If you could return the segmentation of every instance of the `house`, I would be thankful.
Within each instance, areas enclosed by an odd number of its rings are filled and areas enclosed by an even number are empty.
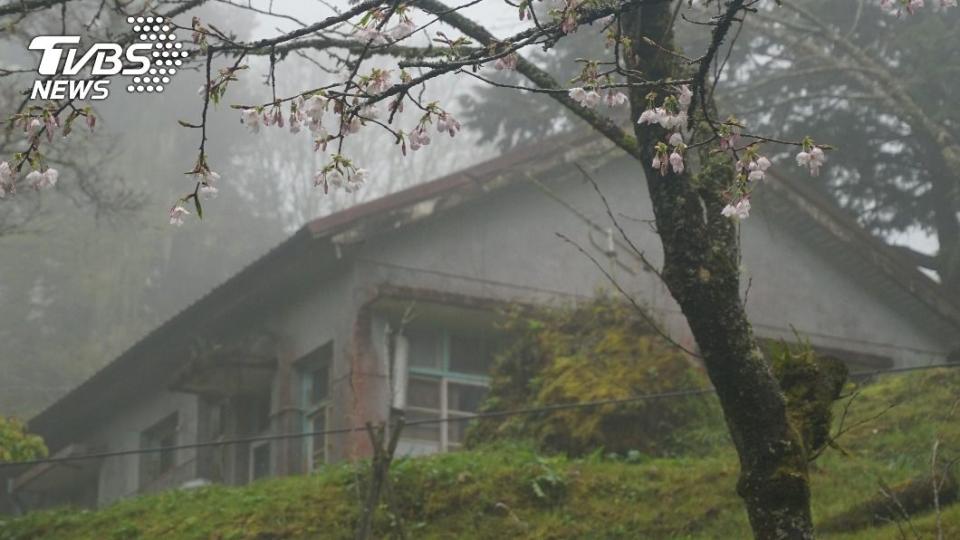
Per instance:
[[[513,303],[558,303],[587,298],[609,284],[597,265],[556,234],[561,233],[576,242],[650,310],[674,339],[690,349],[696,346],[681,314],[661,281],[612,230],[605,207],[579,167],[594,177],[635,245],[656,265],[661,246],[649,223],[652,215],[644,181],[633,161],[596,139],[558,138],[311,222],[283,243],[160,326],[28,423],[30,430],[44,437],[54,457],[115,453],[106,457],[8,470],[7,498],[28,509],[66,503],[97,507],[128,496],[204,481],[241,484],[269,475],[303,474],[327,462],[363,457],[371,450],[366,433],[348,429],[387,418],[393,397],[405,389],[408,419],[463,417],[476,410],[485,393],[486,374],[497,343],[496,308]],[[945,299],[931,280],[866,233],[802,181],[783,176],[768,180],[754,195],[754,215],[742,225],[745,305],[759,337],[792,338],[794,329],[859,370],[943,363],[960,341],[960,309]],[[413,425],[402,432],[401,453],[423,453],[457,449],[463,438],[463,423]],[[237,439],[245,442],[134,453],[125,452]],[[335,433],[268,439],[269,435],[331,431]],[[390,377],[392,364],[409,366]]]

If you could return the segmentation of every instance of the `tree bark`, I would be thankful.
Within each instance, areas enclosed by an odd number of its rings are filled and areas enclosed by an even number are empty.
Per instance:
[[[736,491],[744,500],[756,539],[813,539],[806,452],[800,434],[790,422],[784,394],[755,341],[740,297],[738,236],[734,222],[721,216],[723,190],[732,182],[734,172],[730,160],[701,154],[699,175],[669,173],[663,176],[651,166],[656,142],[666,139],[666,132],[653,126],[634,126],[664,254],[663,277],[671,293],[680,306],[699,345],[709,377],[716,388],[730,433],[740,458],[741,471]],[[625,55],[628,67],[643,73],[648,80],[680,75],[675,57],[647,44],[642,38],[649,37],[668,50],[673,45],[671,8],[668,2],[645,3],[640,10],[623,15],[624,32],[632,41],[632,50]],[[631,94],[632,118],[637,118],[646,107],[646,95],[635,89]]]

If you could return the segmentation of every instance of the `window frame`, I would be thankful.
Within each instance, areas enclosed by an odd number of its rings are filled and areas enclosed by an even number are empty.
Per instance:
[[[329,429],[333,363],[333,341],[329,340],[298,360],[298,373],[300,388],[300,407],[302,415],[302,432],[307,433],[314,432],[314,421],[322,415],[325,429]],[[316,470],[322,465],[327,463],[329,455],[329,439],[325,434],[305,437],[303,448],[305,453],[305,462],[307,470]],[[314,401],[314,374],[321,370],[326,370],[326,388],[320,400]],[[318,451],[316,443],[319,438],[321,442],[321,447]]]
[[[179,411],[174,411],[140,432],[140,449],[174,447],[178,445],[180,432],[180,416]],[[173,449],[169,450],[141,454],[138,465],[138,473],[139,485],[141,489],[147,487],[156,482],[178,466],[178,451]],[[150,464],[156,461],[156,470],[151,470]],[[170,439],[170,444],[162,442],[166,439]]]
[[[440,369],[413,365],[412,360],[408,365],[408,387],[412,379],[428,380],[439,384],[439,409],[433,409],[409,405],[409,397],[406,407],[406,411],[434,416],[439,413],[440,423],[439,440],[425,439],[400,436],[409,441],[432,444],[439,443],[438,452],[445,452],[460,448],[463,444],[450,440],[450,418],[462,417],[467,411],[453,411],[453,417],[449,406],[449,383],[458,384],[468,386],[474,386],[489,389],[491,377],[472,373],[459,372],[451,370],[451,338],[454,333],[445,328],[432,328],[427,334],[440,341],[440,347],[433,347],[439,350],[440,358]]]

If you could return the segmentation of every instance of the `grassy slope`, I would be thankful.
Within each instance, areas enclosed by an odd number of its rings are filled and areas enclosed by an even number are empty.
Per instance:
[[[732,539],[749,537],[745,514],[734,492],[737,470],[735,456],[726,446],[704,442],[700,456],[621,460],[596,456],[580,460],[540,457],[526,445],[506,446],[397,462],[393,470],[398,504],[408,538],[498,539],[503,538],[701,538]],[[0,524],[0,539],[204,539],[351,538],[358,505],[358,466],[338,465],[314,476],[266,480],[244,488],[212,487],[127,500],[97,512],[63,510],[38,513]],[[848,423],[873,416],[892,402],[903,402],[875,420],[853,431],[840,441],[849,455],[831,450],[818,461],[812,475],[815,519],[835,515],[876,492],[879,478],[891,485],[929,471],[930,447],[938,431],[950,456],[960,454],[960,412],[949,422],[944,419],[960,397],[960,369],[885,377],[867,388],[851,407]],[[847,540],[901,538],[895,526],[827,537]],[[960,503],[944,509],[945,538],[960,538]],[[913,525],[923,538],[934,538],[933,513],[914,517]],[[382,511],[377,534],[387,538],[392,527],[388,512]],[[689,434],[706,442],[719,439],[716,432]]]

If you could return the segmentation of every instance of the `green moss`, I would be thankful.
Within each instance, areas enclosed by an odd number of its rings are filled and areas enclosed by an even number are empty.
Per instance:
[[[542,407],[560,404],[628,399],[640,395],[708,387],[706,375],[674,347],[658,336],[632,306],[602,295],[596,300],[574,306],[512,313],[504,326],[512,336],[511,345],[495,362],[490,397],[483,407],[486,411]],[[711,399],[695,396],[681,399],[656,399],[576,409],[564,409],[538,415],[491,419],[474,426],[468,436],[468,444],[507,438],[532,438],[541,450],[581,455],[600,449],[619,454],[635,451],[661,456],[679,453],[689,447],[683,435],[710,426],[722,426],[719,410]],[[712,442],[725,442],[725,437],[714,435]]]

